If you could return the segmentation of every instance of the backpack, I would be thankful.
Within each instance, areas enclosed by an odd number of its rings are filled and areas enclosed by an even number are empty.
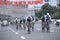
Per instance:
[[[49,15],[46,15],[46,21],[50,19]]]

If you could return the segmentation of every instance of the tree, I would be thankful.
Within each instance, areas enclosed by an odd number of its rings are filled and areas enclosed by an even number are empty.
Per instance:
[[[59,13],[60,11],[60,0],[58,0],[57,7],[58,5]]]
[[[55,18],[56,16],[55,14],[58,14],[58,12],[59,11],[58,8],[56,6],[51,6],[51,5],[49,5],[48,3],[44,4],[41,8],[39,12],[37,12],[37,15],[40,19],[43,14],[46,14],[47,12],[50,13],[51,16],[52,16],[52,18]],[[58,16],[58,15],[57,15]]]
[[[57,4],[60,8],[60,0],[58,0],[58,4]]]
[[[43,12],[43,13],[47,13],[47,12],[51,14],[56,13],[58,10],[56,6],[52,6],[47,3],[42,6]]]

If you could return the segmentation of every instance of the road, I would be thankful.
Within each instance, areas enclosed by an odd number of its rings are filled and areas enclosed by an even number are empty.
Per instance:
[[[33,27],[35,28],[34,31],[31,31],[31,34],[27,34],[27,29],[25,30],[20,30],[22,29],[16,30],[15,26],[16,27],[15,25],[11,25],[6,27],[1,27],[0,25],[0,40],[60,40],[60,27],[58,27],[55,25],[53,24],[55,23],[51,23],[50,26],[50,33],[44,32],[42,32],[41,27],[41,23],[40,22],[36,22],[35,26]]]

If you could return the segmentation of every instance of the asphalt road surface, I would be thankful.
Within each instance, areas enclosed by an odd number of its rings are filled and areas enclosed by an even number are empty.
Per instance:
[[[28,35],[27,30],[28,29],[24,30],[20,30],[22,29],[16,30],[16,26],[15,25],[11,25],[6,27],[1,27],[0,25],[0,40],[60,40],[60,27],[58,27],[55,25],[53,24],[55,23],[51,23],[50,26],[50,33],[44,32],[42,32],[41,27],[41,23],[40,22],[36,22],[35,26],[33,27],[35,28],[33,32],[32,30],[30,35],[29,33]]]

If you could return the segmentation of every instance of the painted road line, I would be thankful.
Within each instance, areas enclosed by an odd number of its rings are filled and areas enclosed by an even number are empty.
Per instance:
[[[24,40],[27,39],[23,36],[19,37]]]
[[[9,27],[7,28],[16,34],[20,34],[19,33],[13,30],[13,29]]]
[[[16,34],[20,34],[19,33],[14,31],[12,28],[9,27],[7,28]],[[22,36],[19,37],[24,40],[26,39],[26,37]]]
[[[15,34],[20,34],[17,32],[15,32]]]

